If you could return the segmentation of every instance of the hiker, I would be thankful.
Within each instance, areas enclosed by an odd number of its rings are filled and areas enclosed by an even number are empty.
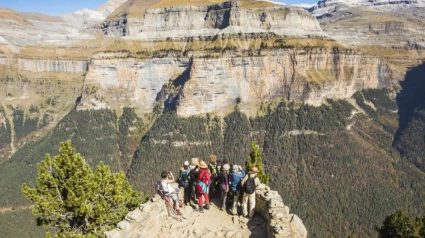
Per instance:
[[[218,170],[221,171],[222,170],[224,165],[227,164],[229,165],[229,169],[230,168],[230,164],[229,160],[225,158],[225,159],[222,160],[221,165],[222,166],[219,166]]]
[[[192,158],[190,163],[189,170],[190,168],[189,177],[189,185],[191,193],[191,199],[194,201],[196,201],[196,195],[195,182],[199,174],[199,166],[198,168],[199,163],[199,159],[197,158]]]
[[[184,167],[180,168],[179,182],[179,188],[183,188],[184,193],[183,194],[183,200],[185,205],[187,205],[190,203],[191,193],[191,189],[189,179],[190,168],[189,167],[189,162],[187,161],[185,161],[183,166]]]
[[[221,198],[222,204],[220,210],[226,210],[226,203],[227,197],[229,190],[229,171],[230,167],[228,164],[224,164],[221,171],[219,175],[220,188],[221,194]]]
[[[245,177],[245,173],[240,166],[236,165],[233,165],[233,170],[230,174],[230,189],[232,193],[233,197],[233,203],[231,211],[232,214],[235,215],[237,214],[237,203],[241,194],[241,182],[244,177]]]
[[[199,167],[199,171],[197,175],[196,186],[196,193],[198,200],[199,208],[198,212],[204,212],[204,208],[208,210],[210,209],[208,192],[207,188],[210,182],[211,177],[209,171],[208,172],[208,167],[205,161],[201,161],[198,166]],[[204,205],[204,201],[205,203],[205,208]]]
[[[260,183],[259,179],[257,176],[259,172],[258,168],[257,167],[253,167],[249,173],[250,174],[246,175],[242,181],[242,187],[244,191],[243,198],[242,206],[243,210],[242,214],[250,219],[254,216],[254,212],[256,201],[256,196],[255,192]],[[248,211],[248,202],[249,204],[249,214]]]
[[[215,155],[210,155],[209,158],[208,170],[209,170],[211,177],[210,186],[209,184],[208,190],[209,198],[212,199],[216,194],[216,189],[218,178],[217,159]]]
[[[161,174],[161,178],[162,178],[161,182],[163,193],[163,195],[168,197],[172,199],[174,203],[174,209],[176,210],[177,214],[180,214],[179,207],[180,206],[181,207],[182,206],[181,202],[178,197],[179,191],[178,189],[173,188],[171,184],[175,182],[174,176],[173,175],[171,171],[167,172],[168,171],[163,171]]]

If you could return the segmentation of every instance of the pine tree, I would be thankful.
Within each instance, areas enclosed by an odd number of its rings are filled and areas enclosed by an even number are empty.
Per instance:
[[[34,202],[33,214],[37,217],[38,224],[54,228],[57,233],[54,237],[101,237],[105,231],[113,229],[118,222],[133,208],[140,204],[142,195],[134,191],[131,186],[125,178],[123,173],[112,173],[109,167],[101,162],[94,172],[85,161],[83,157],[71,146],[71,141],[67,141],[60,144],[59,154],[53,157],[46,155],[45,159],[38,164],[38,176],[35,189],[23,184],[22,191],[26,197]]]
[[[387,217],[384,221],[382,227],[378,229],[379,237],[384,238],[406,238],[404,237],[412,238],[416,238],[425,237],[425,230],[423,220],[425,218],[418,218],[420,217],[415,218],[412,216],[400,210],[395,213]]]
[[[251,145],[251,152],[246,163],[246,168],[247,172],[251,171],[252,168],[255,167],[259,170],[258,177],[261,183],[268,184],[269,180],[269,175],[264,172],[263,165],[262,154],[261,150],[258,145],[254,142],[252,142]]]

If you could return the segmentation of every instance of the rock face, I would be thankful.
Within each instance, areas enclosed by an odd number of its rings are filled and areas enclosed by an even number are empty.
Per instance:
[[[317,5],[308,10],[315,16],[319,16],[333,11],[338,10],[346,9],[356,7],[366,7],[380,11],[384,11],[391,12],[399,11],[408,8],[421,7],[425,7],[425,0],[406,0],[408,1],[400,0],[322,0],[317,3]]]
[[[425,49],[425,8],[416,8],[413,7],[399,10],[395,12],[378,12],[365,8],[357,8],[341,9],[323,15],[318,18],[322,28],[329,36],[337,40],[347,46],[371,46],[390,47],[410,49]]]
[[[81,61],[59,60],[48,60],[26,59],[18,59],[18,69],[37,73],[42,72],[59,72],[74,73],[78,73],[87,71],[88,63],[87,61]]]
[[[277,5],[264,7],[250,7],[240,1],[232,1],[208,6],[175,6],[171,7],[147,9],[143,17],[139,18],[134,17],[130,18],[114,19],[106,22],[104,32],[108,35],[135,36],[139,39],[164,39],[168,37],[198,37],[213,36],[219,33],[242,33],[273,32],[280,35],[323,35],[323,34],[316,20],[303,9],[286,7]]]
[[[128,101],[146,110],[152,110],[158,98],[164,98],[170,101],[174,101],[178,106],[177,110],[178,114],[185,116],[219,111],[235,104],[238,99],[242,103],[249,103],[265,101],[280,98],[319,105],[327,98],[348,98],[358,90],[369,88],[382,88],[391,84],[390,74],[385,65],[379,58],[362,54],[356,51],[325,48],[306,48],[302,49],[282,49],[260,50],[253,56],[245,55],[241,52],[235,51],[229,51],[224,53],[218,58],[192,54],[187,57],[175,57],[169,56],[151,59],[119,58],[110,59],[104,54],[98,55],[92,59],[86,79],[86,88],[96,88],[96,92],[91,92],[83,95],[83,99],[89,101],[95,98],[108,104],[112,101]],[[170,83],[179,89],[178,92],[164,93],[164,90]]]
[[[70,73],[79,73],[86,72],[88,67],[88,61],[66,60],[57,60],[39,59],[17,58],[12,57],[8,57],[4,54],[0,54],[0,64],[9,68],[16,68],[17,72],[22,70],[35,73],[48,72],[54,72],[61,73],[59,72]]]
[[[289,214],[289,208],[285,206],[279,193],[262,184],[261,184],[257,190],[256,207],[256,215],[250,222],[247,218],[236,216],[230,216],[224,211],[220,211],[216,205],[216,203],[220,205],[220,201],[214,200],[210,210],[205,210],[205,213],[196,212],[192,206],[187,206],[182,210],[184,218],[179,220],[168,216],[165,207],[164,202],[157,194],[146,203],[141,205],[140,208],[130,212],[125,219],[117,224],[117,229],[105,233],[107,238],[146,237],[244,237],[262,238],[264,237],[275,238],[307,238],[307,231],[302,221],[294,214]]]

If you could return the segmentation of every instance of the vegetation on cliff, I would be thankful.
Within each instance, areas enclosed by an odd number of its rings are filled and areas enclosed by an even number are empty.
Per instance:
[[[29,199],[34,202],[33,214],[37,217],[38,224],[42,225],[46,225],[55,229],[57,237],[101,237],[105,231],[113,229],[118,222],[133,208],[137,207],[141,201],[141,194],[134,191],[131,186],[126,180],[123,173],[112,173],[109,167],[101,162],[94,171],[90,167],[85,161],[83,157],[71,146],[71,141],[62,142],[59,149],[60,154],[53,157],[46,155],[45,159],[38,164],[38,175],[36,187],[32,188],[23,183],[22,190],[23,194]]]
[[[251,171],[252,168],[255,167],[259,170],[258,177],[261,183],[263,183],[267,185],[269,182],[270,176],[264,171],[263,164],[262,154],[261,150],[254,140],[251,144],[251,152],[246,163],[246,167],[245,168],[247,172]]]
[[[386,217],[382,225],[378,230],[380,238],[418,238],[425,237],[425,217],[413,217],[412,215],[408,214],[401,210],[400,210],[395,213],[390,215],[391,216]]]

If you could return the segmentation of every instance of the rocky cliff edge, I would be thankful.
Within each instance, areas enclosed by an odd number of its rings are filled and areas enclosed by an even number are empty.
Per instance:
[[[148,202],[143,204],[137,209],[129,213],[124,220],[117,224],[117,229],[107,232],[107,238],[148,237],[236,237],[303,238],[307,238],[307,231],[301,219],[297,215],[289,213],[289,207],[285,206],[281,197],[277,191],[272,190],[267,186],[262,184],[257,188],[256,211],[256,216],[250,221],[245,218],[237,216],[232,216],[224,211],[220,211],[215,205],[204,213],[195,212],[191,206],[186,206],[183,210],[184,219],[179,220],[167,216],[164,201],[157,195],[151,198]]]

